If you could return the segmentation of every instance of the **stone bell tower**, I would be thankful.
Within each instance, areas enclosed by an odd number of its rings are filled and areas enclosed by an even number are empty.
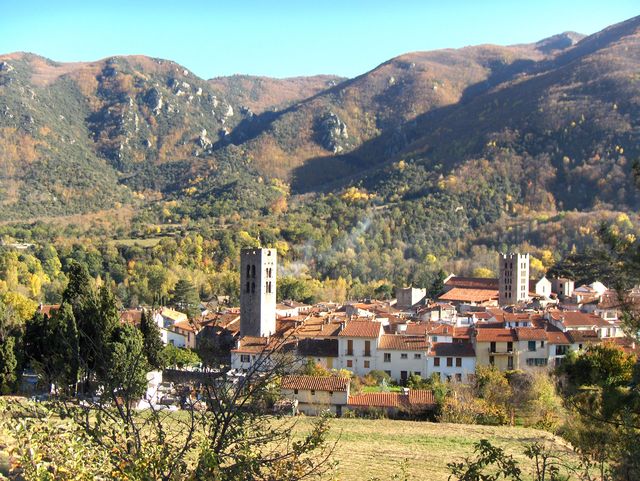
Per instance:
[[[267,248],[253,248],[241,250],[241,264],[240,303],[241,307],[240,332],[241,336],[248,336],[265,337],[275,333],[276,325],[276,284],[277,250]]]

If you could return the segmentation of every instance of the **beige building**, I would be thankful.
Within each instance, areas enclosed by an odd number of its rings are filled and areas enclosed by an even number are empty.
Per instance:
[[[297,401],[298,405],[298,411],[307,415],[315,415],[328,410],[339,416],[342,415],[342,410],[348,404],[350,380],[347,378],[335,376],[322,377],[301,375],[284,376],[281,383],[281,398]]]
[[[517,304],[529,300],[529,254],[510,253],[508,254],[500,254],[499,261],[499,304],[502,306]]]

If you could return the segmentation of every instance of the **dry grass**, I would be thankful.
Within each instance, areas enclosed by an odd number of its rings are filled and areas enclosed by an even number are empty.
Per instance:
[[[393,474],[400,473],[403,460],[407,459],[407,470],[410,480],[447,481],[449,474],[447,463],[461,460],[472,453],[474,443],[482,439],[488,439],[497,446],[501,447],[521,461],[528,467],[530,462],[521,454],[525,444],[545,440],[560,448],[564,445],[561,440],[543,431],[513,427],[501,427],[387,420],[341,419],[332,420],[331,439],[340,438],[334,457],[338,464],[335,479],[342,481],[368,480],[375,477],[384,480],[390,479]],[[301,432],[308,428],[313,418],[301,420],[297,427]]]

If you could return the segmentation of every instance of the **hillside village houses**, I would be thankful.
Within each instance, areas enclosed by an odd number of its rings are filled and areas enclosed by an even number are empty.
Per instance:
[[[427,378],[434,375],[453,382],[471,382],[477,366],[495,366],[501,370],[547,369],[559,365],[569,351],[583,349],[589,344],[612,342],[627,350],[635,350],[635,345],[626,339],[620,325],[618,296],[599,282],[577,287],[568,278],[529,280],[529,256],[525,254],[499,254],[499,278],[475,278],[451,276],[445,279],[443,292],[435,299],[428,299],[425,289],[409,287],[397,289],[397,300],[385,301],[370,300],[345,304],[321,303],[311,306],[289,301],[276,303],[277,252],[273,249],[249,249],[241,251],[241,309],[224,308],[216,312],[205,312],[200,320],[187,320],[185,315],[167,308],[154,312],[154,318],[162,330],[163,342],[181,347],[197,347],[206,342],[231,347],[229,361],[233,373],[245,373],[274,351],[283,351],[295,356],[297,368],[310,361],[329,370],[347,370],[362,377],[373,371],[384,371],[393,381],[404,384],[412,374]],[[313,382],[288,377],[289,388],[283,388],[283,395],[297,397],[298,409],[311,413],[314,395],[318,405],[331,404],[333,412],[339,412],[345,404],[342,381],[327,381],[333,388],[304,389]],[[133,311],[124,311],[123,322],[136,322]],[[387,404],[408,403],[409,398],[388,398]]]

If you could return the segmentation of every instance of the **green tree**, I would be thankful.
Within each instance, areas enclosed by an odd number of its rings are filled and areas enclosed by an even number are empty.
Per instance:
[[[194,365],[200,363],[200,357],[193,351],[186,348],[180,348],[168,343],[162,350],[161,355],[162,362],[164,366],[176,366],[179,368],[189,365]]]
[[[181,279],[176,284],[172,292],[172,296],[171,301],[173,306],[186,313],[190,320],[198,318],[200,313],[199,309],[200,299],[195,286],[189,281],[185,279]]]
[[[146,358],[143,335],[136,327],[124,324],[117,327],[113,330],[109,346],[109,357],[106,361],[105,373],[102,381],[111,395],[115,393],[127,399],[136,400],[144,394],[147,384],[146,375],[150,367]]]
[[[159,369],[163,367],[163,363],[161,353],[163,349],[163,344],[160,329],[154,319],[151,311],[145,310],[142,314],[140,326],[140,330],[142,334],[144,342],[144,349],[145,355],[150,366],[154,368]]]
[[[17,377],[16,369],[17,367],[17,360],[15,352],[15,337],[11,336],[4,336],[0,332],[0,394],[7,394],[11,392],[15,389],[15,384]]]

